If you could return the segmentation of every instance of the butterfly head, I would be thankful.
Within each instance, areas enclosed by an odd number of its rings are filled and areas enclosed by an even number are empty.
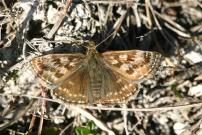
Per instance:
[[[87,55],[90,55],[88,56],[96,54],[97,52],[96,48],[98,47],[94,44],[96,43],[92,41],[89,41],[87,44],[87,48],[86,46],[87,50]]]

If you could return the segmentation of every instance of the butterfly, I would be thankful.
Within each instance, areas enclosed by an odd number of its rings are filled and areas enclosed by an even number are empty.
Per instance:
[[[34,58],[31,62],[31,64],[38,77],[44,80],[53,86],[52,93],[55,97],[61,100],[68,102],[82,104],[115,104],[120,103],[126,100],[137,91],[138,87],[136,82],[142,79],[155,70],[159,65],[161,57],[161,54],[156,52],[136,50],[116,51],[108,51],[103,53],[99,53],[96,49],[95,42],[89,42],[89,46],[92,46],[87,48],[86,54],[79,53],[61,54],[50,54]]]

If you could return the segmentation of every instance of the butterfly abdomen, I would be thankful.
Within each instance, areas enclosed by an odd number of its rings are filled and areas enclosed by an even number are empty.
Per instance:
[[[103,75],[102,74],[103,70],[102,72],[102,67],[98,61],[96,60],[98,59],[91,59],[91,61],[89,61],[89,65],[87,65],[91,67],[87,69],[91,69],[87,72],[89,72],[89,86],[88,101],[94,103],[98,101],[99,99],[103,97],[102,92],[103,83],[102,85],[103,77],[102,79]]]

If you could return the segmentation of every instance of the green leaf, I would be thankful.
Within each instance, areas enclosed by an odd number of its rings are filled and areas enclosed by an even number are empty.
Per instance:
[[[45,128],[43,132],[43,135],[58,135],[58,129],[55,127],[51,127],[49,128]]]
[[[81,127],[77,127],[76,130],[76,135],[100,135],[100,133],[98,133],[95,129],[96,126],[95,125],[92,121],[90,121],[86,123],[86,126]]]

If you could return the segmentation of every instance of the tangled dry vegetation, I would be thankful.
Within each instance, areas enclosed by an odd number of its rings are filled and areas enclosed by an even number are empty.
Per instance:
[[[31,1],[21,0],[0,0],[0,103],[0,134],[57,134],[75,134],[79,135],[96,134],[130,134],[169,135],[173,134],[184,135],[202,134],[202,83],[202,4],[201,0],[122,0],[58,0],[35,0]],[[139,86],[139,91],[124,105],[98,106],[84,106],[72,105],[53,99],[48,88],[44,87],[33,72],[29,63],[31,59],[40,55],[56,53],[78,52],[82,50],[78,44],[87,40],[92,40],[98,43],[105,41],[99,49],[102,52],[112,50],[125,50],[134,49],[156,51],[160,52],[164,57],[156,74],[153,78],[145,78]]]

